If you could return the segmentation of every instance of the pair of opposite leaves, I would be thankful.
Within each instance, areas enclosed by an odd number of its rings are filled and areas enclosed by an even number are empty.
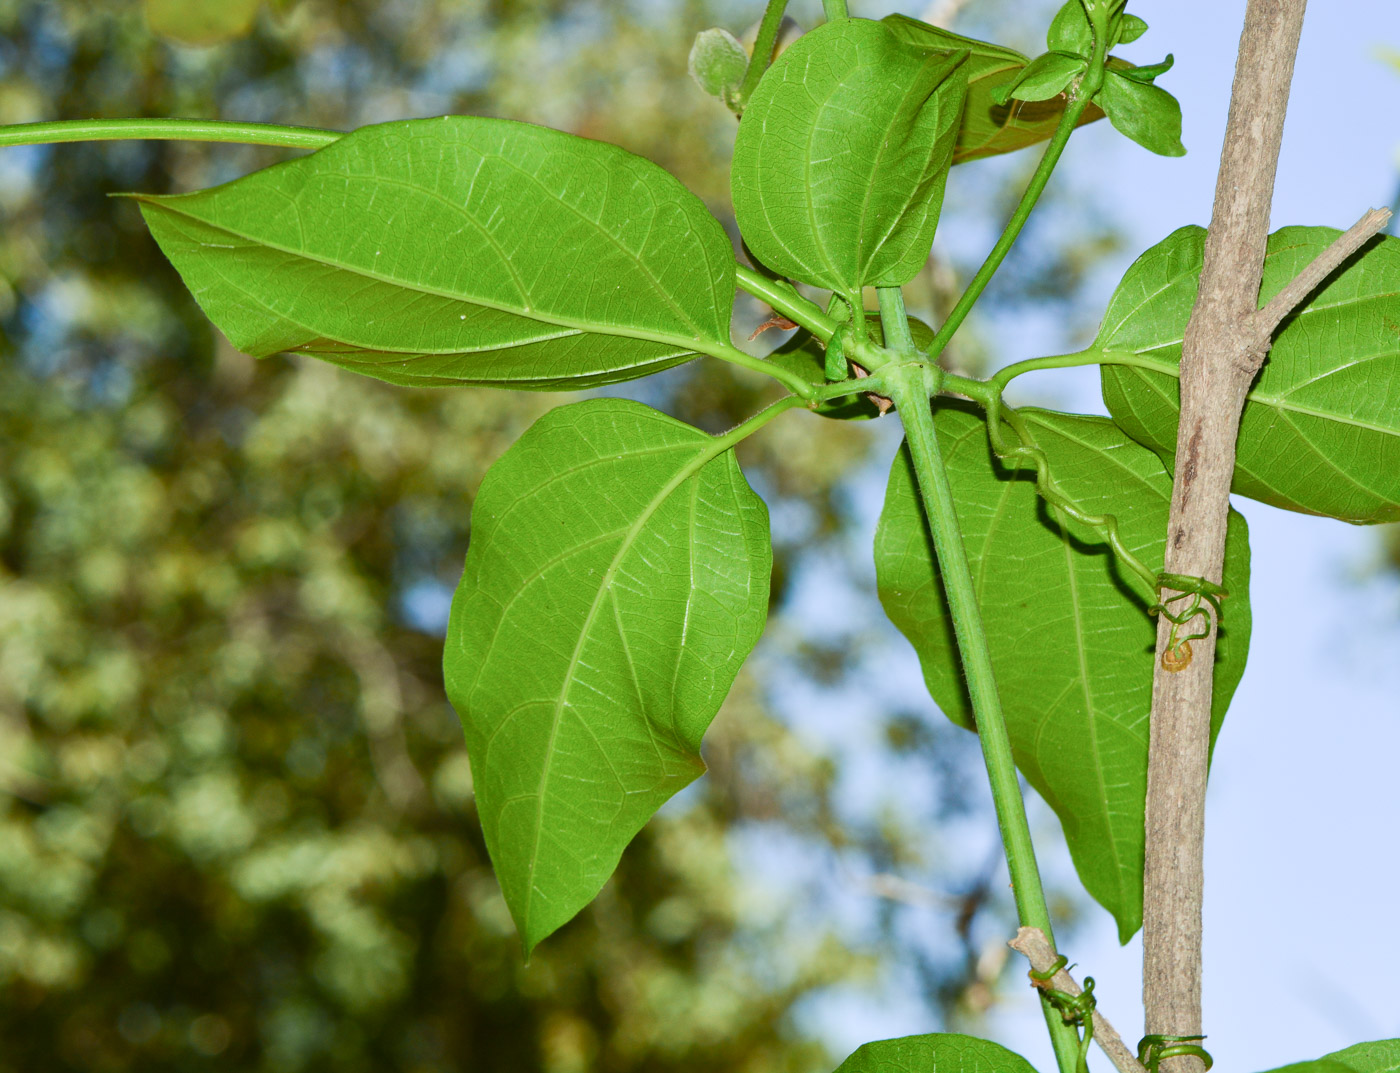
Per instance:
[[[734,285],[732,252],[721,228],[694,197],[659,168],[613,147],[514,122],[451,117],[366,128],[320,152],[214,190],[142,203],[153,232],[206,310],[237,346],[259,356],[296,349],[393,382],[544,387],[582,386],[641,375],[727,343]],[[482,818],[509,902],[529,946],[574,914],[605,881],[627,841],[660,803],[699,772],[698,740],[761,628],[769,565],[765,514],[725,450],[709,437],[635,404],[595,402],[557,410],[511,450],[484,485],[459,606],[478,609],[452,626],[458,643],[473,629],[491,633],[481,648],[448,645],[448,682],[471,736]],[[1159,269],[1176,282],[1128,303],[1103,348],[1170,353],[1185,319],[1199,262],[1183,254],[1181,232],[1139,261],[1130,277]],[[1350,342],[1354,315],[1390,284],[1393,259],[1332,308],[1332,343]],[[1170,399],[1131,407],[1169,453]],[[1122,390],[1170,396],[1170,376],[1123,371]],[[1349,394],[1341,389],[1282,413],[1334,427],[1323,411]],[[515,672],[516,645],[543,647],[532,665],[548,669],[546,694],[539,697],[540,677]],[[616,718],[597,725],[574,718],[593,694]],[[639,643],[668,637],[666,655],[637,667]],[[1348,427],[1394,445],[1383,411],[1369,425]],[[1134,927],[1131,889],[1114,909],[1122,927]],[[513,569],[481,569],[496,546]],[[519,754],[488,747],[515,734],[522,738]],[[588,504],[610,499],[617,511],[591,516]],[[647,592],[671,592],[643,609]]]

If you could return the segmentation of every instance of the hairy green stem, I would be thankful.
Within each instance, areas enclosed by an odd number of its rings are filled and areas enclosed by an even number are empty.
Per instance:
[[[917,358],[912,335],[910,331],[901,288],[897,286],[876,287],[880,313],[881,324],[885,348],[898,354],[906,360]]]
[[[730,449],[759,430],[778,416],[790,409],[804,404],[804,399],[791,395],[778,400],[749,418],[728,432],[714,437],[719,451]]]
[[[92,141],[135,140],[166,140],[254,144],[296,149],[320,149],[343,137],[343,132],[315,128],[208,120],[134,118],[126,119],[56,121],[0,126],[0,147]]]
[[[970,566],[963,543],[950,484],[941,457],[922,364],[909,362],[887,367],[882,374],[901,417],[954,628],[990,784],[1021,926],[1040,928],[1053,946],[1054,939],[1031,837]],[[1078,1036],[1042,994],[1042,1006],[1061,1073],[1074,1073],[1078,1055]]]
[[[749,64],[737,95],[738,108],[742,112],[764,72],[772,61],[773,52],[788,0],[769,0],[756,37]]]
[[[824,343],[828,342],[840,327],[839,323],[797,292],[790,284],[767,277],[747,266],[736,265],[736,279],[739,287],[766,303],[776,311],[809,331]]]
[[[929,358],[936,359],[942,352],[1002,263],[1031,214],[1066,146],[1088,102],[1085,98],[1071,102],[1066,110],[1006,228],[929,346]]]

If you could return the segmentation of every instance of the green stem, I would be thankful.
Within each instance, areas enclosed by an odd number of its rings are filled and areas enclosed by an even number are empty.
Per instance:
[[[90,141],[133,140],[166,140],[254,144],[296,149],[320,149],[343,137],[343,132],[314,128],[208,120],[135,118],[127,119],[59,121],[0,126],[0,147]]]
[[[756,37],[749,64],[737,95],[738,110],[742,112],[763,74],[771,62],[776,41],[788,0],[769,0]]]
[[[909,327],[901,289],[897,286],[876,287],[884,347],[908,360],[917,358],[913,339]]]
[[[827,21],[835,21],[849,17],[846,0],[822,0],[824,14]]]
[[[900,414],[930,531],[963,665],[1021,925],[1040,928],[1053,947],[1053,933],[1036,860],[968,558],[962,539],[952,492],[941,457],[922,364],[912,362],[889,366],[883,373],[891,396]],[[1043,1011],[1062,1073],[1074,1073],[1078,1054],[1078,1036],[1042,994]]]
[[[818,386],[807,381],[799,375],[772,362],[748,354],[732,346],[708,346],[700,352],[734,365],[760,372],[779,381],[803,401],[811,401],[816,398]]]
[[[762,300],[783,316],[807,329],[824,343],[828,342],[840,327],[839,323],[822,311],[819,307],[802,296],[789,284],[765,276],[751,268],[743,265],[736,265],[736,279],[739,286],[750,294]]]
[[[804,399],[789,395],[775,402],[746,420],[738,426],[726,433],[714,437],[719,452],[729,449],[756,432],[779,415],[790,409],[804,404]]]
[[[931,359],[936,359],[942,352],[1002,263],[1024,226],[1043,191],[1087,104],[1087,100],[1075,100],[1068,106],[1006,228],[933,340],[928,352]]]

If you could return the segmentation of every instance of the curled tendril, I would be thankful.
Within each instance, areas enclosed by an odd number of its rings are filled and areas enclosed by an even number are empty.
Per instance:
[[[1158,1068],[1161,1061],[1168,1058],[1186,1056],[1193,1056],[1201,1059],[1207,1072],[1212,1068],[1214,1058],[1198,1043],[1205,1038],[1205,1035],[1168,1035],[1155,1034],[1145,1036],[1139,1041],[1137,1059],[1149,1073],[1158,1073]]]
[[[1055,975],[1063,969],[1067,971],[1068,959],[1061,953],[1049,968],[1038,971],[1033,968],[1028,971],[1028,975],[1050,1004],[1056,1008],[1065,1024],[1082,1028],[1077,1061],[1076,1073],[1088,1073],[1087,1054],[1093,1037],[1093,1013],[1096,1006],[1096,999],[1093,994],[1095,982],[1093,977],[1086,977],[1080,994],[1076,995],[1047,986]]]
[[[1138,559],[1124,544],[1118,531],[1118,521],[1114,514],[1094,515],[1086,512],[1061,492],[1050,475],[1048,459],[1044,452],[1033,443],[1024,423],[1014,409],[1004,409],[999,393],[993,396],[987,407],[987,423],[992,449],[1003,462],[1014,467],[1028,464],[1035,469],[1037,491],[1048,504],[1103,535],[1119,560],[1141,579],[1148,591],[1156,595],[1159,576]],[[1003,421],[1011,428],[1020,442],[1014,446],[1007,445],[1002,426]]]
[[[1093,515],[1081,508],[1060,491],[1050,474],[1048,458],[1034,442],[1016,410],[1004,407],[998,390],[986,404],[988,434],[993,451],[1002,462],[1015,468],[1027,465],[1035,469],[1035,490],[1049,505],[1100,533],[1107,541],[1120,562],[1142,581],[1155,600],[1148,610],[1151,615],[1162,614],[1172,625],[1167,648],[1162,657],[1162,666],[1169,671],[1183,670],[1191,661],[1190,641],[1209,636],[1213,618],[1216,625],[1223,619],[1220,601],[1229,594],[1219,585],[1200,577],[1166,572],[1153,572],[1124,544],[1118,530],[1118,521],[1114,514]],[[1179,628],[1197,617],[1205,619],[1203,631],[1181,636]],[[1169,605],[1188,596],[1193,602],[1182,612],[1171,612]],[[1003,422],[1014,432],[1019,442],[1015,445],[1008,444],[1003,429]],[[1162,589],[1176,590],[1177,594],[1162,600]]]
[[[1192,662],[1191,641],[1208,637],[1212,627],[1212,616],[1216,626],[1224,619],[1220,601],[1229,595],[1221,586],[1198,577],[1163,572],[1156,577],[1158,600],[1149,609],[1150,614],[1161,615],[1171,623],[1167,645],[1161,657],[1162,668],[1170,672],[1180,672]],[[1185,636],[1181,636],[1181,629],[1198,617],[1204,620],[1204,624]],[[1173,612],[1168,605],[1189,598],[1191,602],[1183,611]],[[1162,589],[1178,590],[1175,595],[1162,599]]]

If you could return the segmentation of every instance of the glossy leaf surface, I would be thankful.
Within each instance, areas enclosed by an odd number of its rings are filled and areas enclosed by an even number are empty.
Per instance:
[[[735,144],[732,171],[733,201],[738,225],[751,251],[770,269],[787,277],[849,294],[866,285],[900,285],[913,278],[926,262],[933,239],[964,100],[963,54],[934,53],[905,43],[884,24],[858,18],[823,24],[795,41],[767,70],[744,111]]]
[[[836,1073],[1002,1073],[1035,1073],[1034,1067],[1024,1058],[994,1042],[959,1034],[935,1033],[867,1043],[859,1048],[838,1067]]]
[[[236,347],[259,358],[285,350],[306,353],[394,383],[418,385],[479,384],[525,388],[578,387],[639,376],[689,359],[697,342],[726,346],[735,283],[731,242],[701,202],[658,166],[616,147],[520,122],[455,116],[368,126],[315,153],[210,190],[170,197],[141,197],[141,208],[153,233],[205,311]]]
[[[993,460],[982,416],[968,409],[940,407],[935,418],[981,607],[1016,763],[1061,819],[1074,863],[1086,888],[1116,919],[1124,943],[1141,925],[1148,728],[1156,629],[1143,598],[1098,534],[1047,509],[1027,470],[1014,474]],[[1147,564],[1162,563],[1172,482],[1155,455],[1134,443],[1106,419],[1022,409],[1027,427],[1049,460],[1051,473],[1063,493],[1092,514],[1116,513],[1124,542]],[[916,648],[931,695],[951,720],[972,729],[973,720],[944,597],[906,452],[901,450],[894,464],[875,544],[877,577],[884,610]],[[1212,733],[1217,732],[1243,669],[1250,631],[1247,533],[1243,518],[1232,512],[1227,541],[1225,618],[1218,651]]]
[[[1280,507],[1364,524],[1400,520],[1400,297],[1400,240],[1388,237],[1374,242],[1336,274],[1276,331],[1271,352],[1248,398],[1242,418],[1233,491]],[[1179,230],[1141,256],[1128,270],[1111,300],[1093,349],[1101,354],[1126,353],[1158,359],[1174,370],[1179,366],[1183,333],[1197,293],[1205,231],[1191,226]],[[1179,416],[1179,384],[1175,374],[1105,364],[1101,375],[1105,401],[1115,421],[1132,437],[1157,452],[1170,469],[1173,464]],[[1291,227],[1276,232],[1269,240],[1261,292],[1262,305],[1339,234],[1334,229]]]
[[[952,33],[898,13],[882,20],[900,38],[923,48],[947,52],[968,49],[969,55],[963,65],[968,81],[968,91],[953,158],[954,164],[1015,151],[1051,138],[1068,103],[1063,97],[1043,101],[998,103],[997,91],[1016,79],[1032,60],[1018,51]],[[1079,126],[1103,118],[1103,112],[1091,103],[1080,118]]]
[[[1269,1071],[1269,1073],[1397,1073],[1400,1069],[1400,1039],[1363,1043],[1326,1055],[1319,1059],[1291,1064]]]
[[[703,772],[699,743],[766,621],[771,561],[766,507],[747,485],[732,454],[710,436],[636,402],[600,398],[556,409],[537,422],[489,471],[475,503],[464,574],[454,599],[444,657],[447,691],[464,725],[479,813],[494,867],[527,951],[591,900],[613,871],[623,849],[659,806]]]

